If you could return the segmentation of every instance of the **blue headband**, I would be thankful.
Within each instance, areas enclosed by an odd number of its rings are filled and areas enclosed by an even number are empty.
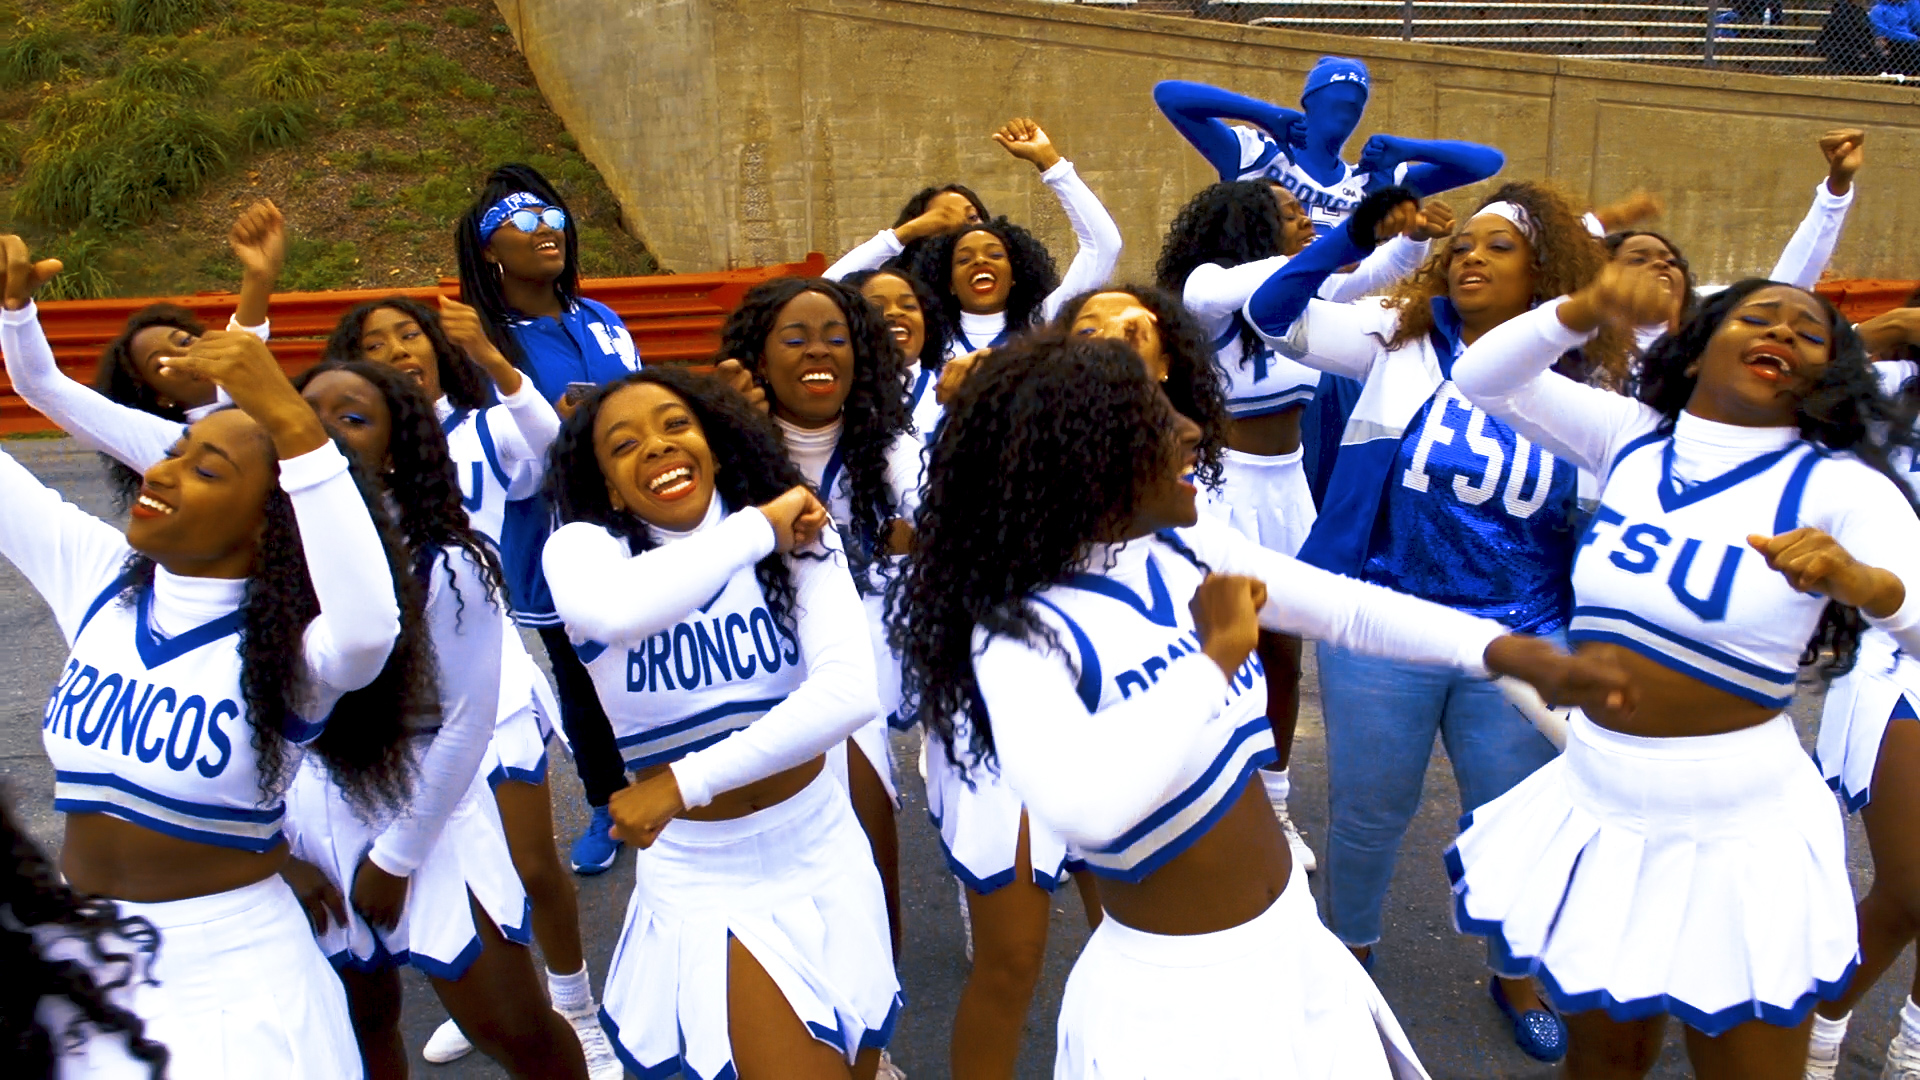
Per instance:
[[[489,242],[492,235],[505,225],[514,211],[529,208],[544,208],[549,205],[542,199],[528,192],[515,192],[507,195],[487,209],[481,217],[478,228],[480,239],[483,245]]]
[[[1306,78],[1301,97],[1303,107],[1307,97],[1316,91],[1334,83],[1357,83],[1364,96],[1370,94],[1370,78],[1368,69],[1363,62],[1350,58],[1323,56],[1316,63]]]

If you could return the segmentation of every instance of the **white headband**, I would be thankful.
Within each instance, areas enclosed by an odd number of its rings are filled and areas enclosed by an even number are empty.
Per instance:
[[[1485,205],[1476,212],[1475,216],[1490,215],[1498,216],[1510,222],[1532,243],[1538,242],[1538,229],[1531,215],[1524,207],[1509,201],[1497,201]]]

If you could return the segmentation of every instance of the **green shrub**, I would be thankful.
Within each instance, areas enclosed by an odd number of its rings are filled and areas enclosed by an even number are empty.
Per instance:
[[[58,98],[35,111],[32,123],[41,136],[29,149],[27,170],[14,194],[14,210],[23,216],[63,229],[93,223],[110,230],[149,221],[167,200],[197,190],[228,164],[228,134],[213,116],[170,95],[121,93]]]
[[[0,43],[0,87],[10,87],[51,79],[63,64],[78,62],[83,56],[66,33],[47,29],[30,29]]]
[[[332,76],[300,50],[287,50],[263,58],[248,67],[246,74],[251,87],[259,96],[276,100],[310,99],[318,95],[332,83]]]
[[[46,300],[97,299],[112,295],[112,281],[102,264],[111,248],[103,239],[89,235],[66,237],[35,253],[36,257],[59,258],[63,264],[62,272],[57,275],[40,290],[39,297]]]
[[[236,117],[235,136],[237,141],[251,152],[283,148],[304,140],[317,121],[317,115],[312,106],[304,102],[270,102],[243,111]]]
[[[135,61],[124,68],[115,78],[119,84],[131,90],[176,94],[184,96],[202,96],[211,89],[215,80],[207,69],[192,61],[180,57],[148,56]]]
[[[481,23],[481,16],[475,11],[469,8],[459,7],[452,7],[443,12],[442,17],[450,25],[463,29],[473,29]]]
[[[355,157],[352,166],[356,171],[376,173],[406,174],[418,171],[421,167],[420,155],[411,152],[375,147],[361,150]]]
[[[114,24],[122,33],[157,34],[176,34],[192,28],[208,14],[212,4],[207,0],[118,0],[114,7]]]
[[[372,185],[367,182],[355,185],[349,196],[348,205],[350,209],[367,209],[376,205],[379,201]]]
[[[10,128],[0,128],[0,180],[19,171],[23,163],[23,152],[22,141],[16,132]]]
[[[340,241],[330,244],[321,240],[297,236],[290,239],[287,263],[280,280],[283,287],[292,291],[318,291],[336,288],[357,275],[360,262],[356,246],[350,241]]]

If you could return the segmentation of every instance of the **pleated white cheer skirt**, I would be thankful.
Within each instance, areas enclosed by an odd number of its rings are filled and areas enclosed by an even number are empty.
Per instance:
[[[1863,636],[1855,668],[1832,683],[1826,695],[1814,757],[1828,784],[1842,795],[1849,811],[1855,813],[1870,802],[1872,781],[1885,731],[1896,714],[1910,719],[1920,714],[1920,659],[1900,652],[1890,635],[1871,629]]]
[[[949,868],[970,891],[985,895],[1014,882],[1018,839],[1023,802],[994,768],[978,764],[967,770],[952,764],[938,739],[929,738],[924,751],[929,816],[936,827]],[[1070,867],[1065,842],[1059,835],[1035,820],[1028,821],[1032,882],[1051,892],[1065,881]],[[962,727],[956,746],[964,752],[966,733]]]
[[[1268,549],[1295,556],[1316,520],[1317,512],[1304,470],[1302,450],[1275,456],[1256,455],[1228,449],[1223,454],[1223,484],[1221,492],[1202,503],[1205,511]]]
[[[342,986],[319,949],[301,907],[288,886],[277,875],[251,885],[212,895],[162,903],[114,902],[121,916],[145,918],[159,931],[160,941],[150,972],[154,979],[111,992],[112,998],[142,1018],[145,1037],[164,1044],[170,1053],[166,1075],[177,1080],[282,1080],[339,1080],[364,1076]],[[60,1077],[100,1080],[148,1076],[127,1056],[123,1037],[101,1035],[60,1059]]]
[[[549,762],[547,744],[553,732],[550,717],[557,713],[557,707],[547,713],[533,700],[498,721],[479,770],[492,788],[507,782],[538,784],[545,780]]]
[[[729,941],[737,938],[767,972],[814,1037],[842,1051],[850,1063],[860,1050],[888,1044],[900,1006],[881,881],[843,789],[823,770],[806,788],[784,802],[739,819],[711,822],[674,819],[649,848],[636,850],[636,882],[602,993],[601,1022],[625,1068],[638,1077],[714,1078],[733,1075],[727,998]]]
[[[354,874],[381,828],[361,820],[312,755],[302,762],[287,795],[288,831],[294,855],[319,867],[349,901],[347,926],[331,921],[319,944],[331,963],[357,970],[376,970],[407,964],[439,979],[458,980],[479,955],[482,945],[468,900],[469,892],[508,941],[531,944],[531,905],[512,862],[498,810],[490,791],[478,777],[444,824],[439,841],[409,878],[407,902],[399,923],[392,931],[375,931],[350,905]]]
[[[1206,934],[1173,936],[1145,933],[1108,916],[1096,929],[1072,969],[1063,998],[1057,1032],[1056,1080],[1167,1080],[1190,1077],[1230,1077],[1243,1080],[1423,1080],[1427,1075],[1387,1004],[1354,957],[1320,922],[1305,874],[1296,866],[1285,891],[1264,913],[1237,927]]]
[[[1576,711],[1566,752],[1503,795],[1463,818],[1461,835],[1446,856],[1458,929],[1487,937],[1494,968],[1506,977],[1536,976],[1561,1012],[1604,1009],[1619,1022],[1668,1013],[1711,1036],[1753,1019],[1784,1026],[1798,1025],[1818,1000],[1837,998],[1857,963],[1856,925],[1839,811],[1785,715],[1728,735],[1647,739],[1604,730]]]

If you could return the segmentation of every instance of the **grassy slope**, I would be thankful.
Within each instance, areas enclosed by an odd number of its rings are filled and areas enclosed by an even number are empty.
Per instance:
[[[537,166],[565,193],[581,225],[583,270],[590,275],[640,275],[657,270],[646,248],[623,231],[615,198],[544,101],[491,2],[479,0],[0,0],[0,232],[20,232],[35,250],[68,259],[68,288],[99,295],[179,294],[236,287],[239,271],[223,240],[233,217],[255,198],[270,197],[284,210],[293,240],[282,288],[311,290],[428,284],[455,271],[450,227],[492,165],[515,159]],[[167,111],[164,130],[175,133],[201,121],[226,157],[204,164],[205,178],[155,205],[51,223],[40,199],[73,185],[28,185],[36,164],[72,152],[73,128],[50,118],[96,115],[95,134],[81,138],[112,154],[138,123],[118,118],[149,108]],[[307,117],[304,134],[278,150],[247,143],[247,122],[266,106],[262,64],[281,76],[283,111]],[[198,8],[177,34],[123,33],[113,20],[124,4],[138,9]]]

